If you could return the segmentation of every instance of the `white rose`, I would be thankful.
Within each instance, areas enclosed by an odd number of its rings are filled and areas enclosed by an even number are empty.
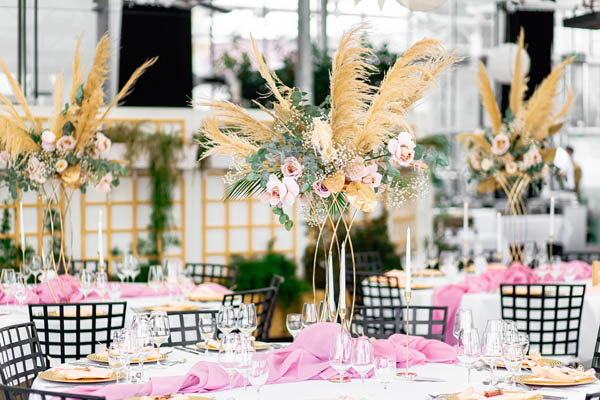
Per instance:
[[[52,131],[48,130],[44,130],[41,135],[42,145],[43,150],[48,151],[53,151],[55,148],[56,136]]]
[[[58,161],[55,166],[56,171],[59,173],[63,172],[68,166],[68,162],[66,160],[62,159]]]

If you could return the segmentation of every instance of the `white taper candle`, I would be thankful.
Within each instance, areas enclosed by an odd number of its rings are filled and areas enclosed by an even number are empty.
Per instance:
[[[405,290],[410,293],[412,289],[411,280],[412,273],[411,258],[411,238],[410,227],[407,228],[406,249],[406,257],[405,280]]]
[[[345,254],[346,240],[342,244],[340,260],[340,268],[339,285],[340,289],[339,302],[339,310],[346,310],[346,290],[345,286],[346,268],[346,262],[345,264],[346,258]]]
[[[334,291],[334,284],[333,265],[332,252],[330,249],[328,260],[328,306],[330,312],[334,312],[335,308]]]
[[[23,207],[22,202],[19,202],[19,213],[20,231],[21,243],[21,247],[23,250],[26,248],[25,235],[24,224],[24,220]]]

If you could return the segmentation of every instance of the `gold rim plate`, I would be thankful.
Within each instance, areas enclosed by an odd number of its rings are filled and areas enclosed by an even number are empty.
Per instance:
[[[104,357],[96,353],[94,353],[87,356],[87,359],[96,362],[108,364],[108,356]],[[156,363],[154,362],[165,360],[168,356],[164,354],[161,354],[159,358],[153,359],[148,359],[144,361],[145,365],[147,363]],[[140,360],[134,360],[130,363],[134,364],[138,364]]]
[[[585,378],[575,382],[565,382],[559,381],[543,380],[533,379],[533,375],[529,374],[518,376],[518,382],[528,385],[535,386],[574,386],[588,384],[597,382],[597,379],[594,377]]]
[[[542,358],[538,361],[540,366],[549,367],[554,367],[564,365],[561,361],[553,359],[546,358]],[[495,365],[499,368],[505,368],[503,361],[500,361]],[[521,368],[530,369],[532,368],[523,364]]]
[[[39,373],[38,377],[48,381],[66,383],[82,384],[91,383],[111,382],[116,380],[116,375],[114,371],[110,378],[102,379],[81,379],[73,380],[65,379],[63,376],[56,373],[51,370],[47,370]],[[123,379],[127,376],[125,372],[121,372],[119,378],[119,379]]]
[[[181,396],[179,395],[170,395],[168,396],[148,396],[144,397],[145,399],[156,400],[167,400],[175,396]],[[185,396],[190,400],[213,400],[214,398],[205,397],[196,395],[192,395],[186,394]],[[143,398],[139,397],[133,397],[125,400],[140,400]]]
[[[255,349],[258,350],[266,350],[270,348],[272,346],[268,343],[259,341],[255,341]],[[206,343],[207,342],[203,341],[195,344],[197,347],[202,350],[206,350]],[[211,351],[219,351],[219,349],[211,346],[208,346],[208,350]]]
[[[458,397],[460,393],[454,393],[446,395],[445,400],[459,400],[459,397]],[[527,400],[541,400],[543,399],[543,395],[537,394],[539,395],[533,395]],[[505,393],[503,394],[518,393],[524,393],[522,392],[515,392],[507,391],[502,393]],[[490,397],[491,400],[495,397]]]

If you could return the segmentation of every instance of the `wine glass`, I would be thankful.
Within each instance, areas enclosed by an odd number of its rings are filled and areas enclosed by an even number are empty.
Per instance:
[[[502,336],[503,344],[518,343],[518,330],[515,321],[503,320],[502,329]]]
[[[221,306],[217,314],[217,327],[222,334],[226,335],[232,332],[236,327],[236,323],[235,310],[232,305],[221,305]]]
[[[458,340],[461,331],[466,330],[473,328],[473,322],[472,311],[469,309],[459,309],[456,313],[453,326],[453,336]]]
[[[482,339],[481,358],[490,366],[490,385],[494,385],[494,373],[497,364],[502,358],[502,320],[488,320]]]
[[[237,322],[237,329],[241,332],[242,336],[250,336],[257,327],[257,319],[256,308],[254,303],[242,303],[239,308]]]
[[[302,315],[297,313],[291,313],[286,315],[286,326],[289,332],[292,336],[295,340],[295,338],[302,329]]]
[[[150,340],[153,345],[156,346],[158,353],[158,364],[163,365],[166,363],[162,358],[160,352],[160,346],[168,340],[170,335],[170,328],[168,316],[165,311],[153,311],[150,315],[149,321],[150,325]]]
[[[529,337],[526,333],[522,332],[518,332],[518,341],[521,346],[523,350],[523,355],[525,359],[528,355],[530,342]]]
[[[43,269],[43,260],[41,256],[39,256],[33,255],[35,256],[31,256],[29,260],[30,272],[34,277],[34,284],[37,284],[37,277],[42,273]]]
[[[374,355],[373,346],[371,342],[367,337],[361,336],[354,340],[353,359],[352,364],[352,368],[361,375],[361,380],[364,385],[365,376],[374,366]]]
[[[117,300],[121,297],[122,291],[121,293],[122,288],[122,284],[118,282],[111,282],[108,284],[109,294],[109,298],[112,300]]]
[[[186,275],[185,270],[183,270],[181,274],[180,272],[179,279],[179,286],[181,290],[181,294],[182,298],[184,301],[189,298],[190,293],[194,290],[195,286],[195,285],[192,278]]]
[[[505,367],[509,372],[512,379],[512,384],[511,388],[516,391],[516,385],[517,375],[520,371],[524,356],[523,355],[523,348],[521,344],[517,342],[511,343],[504,343],[503,348],[502,356]]]
[[[325,321],[334,322],[333,319],[335,319],[336,309],[335,311],[335,306],[330,306],[329,302],[324,300],[319,303],[318,312],[318,317],[319,321]]]
[[[238,334],[232,333],[227,333],[222,338],[219,350],[218,361],[219,365],[226,371],[229,377],[229,391],[232,391],[232,385],[233,375],[237,368],[239,359],[237,355],[237,352],[240,345],[240,338]]]
[[[108,278],[107,273],[103,270],[99,270],[96,274],[95,285],[95,289],[101,299],[105,299],[104,298],[108,290]]]
[[[177,260],[165,260],[165,282],[167,287],[169,291],[169,296],[173,296],[177,289],[179,284],[179,276],[181,268],[181,261]]]
[[[163,268],[159,265],[152,265],[149,267],[148,280],[148,286],[153,289],[156,295],[158,295],[158,291],[162,285],[163,281]]]
[[[470,385],[471,369],[480,357],[480,344],[477,329],[472,328],[470,329],[462,330],[460,331],[457,349],[457,359],[468,369],[468,382]]]
[[[126,267],[127,273],[127,274],[131,279],[132,282],[134,282],[136,277],[138,276],[141,270],[141,267],[138,260],[134,255],[130,254],[124,256],[124,263]]]
[[[352,367],[352,363],[353,345],[351,336],[345,332],[335,332],[330,348],[329,360],[331,365],[340,375],[340,383],[342,383],[345,372]]]
[[[260,400],[260,391],[262,387],[266,382],[268,378],[269,374],[269,369],[266,357],[259,356],[258,358],[255,354],[252,360],[248,376],[248,379],[252,386],[256,387],[257,396]]]
[[[205,344],[205,355],[207,355],[208,357],[209,341],[214,338],[214,336],[216,329],[216,320],[212,316],[208,318],[204,318],[200,319],[199,324],[200,331],[201,337]]]
[[[243,379],[244,392],[247,392],[246,378],[248,377],[251,366],[252,360],[255,353],[255,345],[254,338],[240,334],[240,345],[239,350],[237,354],[238,358],[238,362],[237,369]]]
[[[7,309],[9,306],[10,297],[13,292],[14,287],[16,283],[16,274],[14,270],[10,268],[3,268],[0,276],[0,280],[2,285],[2,289],[6,296],[7,305],[6,303]]]
[[[119,341],[117,341],[118,345],[120,358],[123,364],[127,369],[127,381],[133,383],[136,381],[136,380],[131,370],[131,363],[135,361],[138,357],[139,351],[136,339],[132,332],[124,329],[120,337]]]
[[[93,289],[94,280],[93,273],[84,268],[80,271],[79,277],[80,285],[79,290],[84,296],[84,301],[88,299],[86,298]]]
[[[551,260],[551,268],[550,273],[553,277],[553,281],[556,282],[558,279],[563,273],[561,266],[562,262],[562,260],[560,256],[552,256]]]
[[[26,299],[28,295],[28,288],[26,284],[21,280],[17,280],[14,287],[14,296],[19,305],[22,306]]]
[[[116,383],[119,384],[120,382],[120,372],[124,365],[123,359],[120,352],[120,344],[113,342],[107,350],[108,365],[113,369],[116,377]]]
[[[117,276],[120,280],[122,284],[123,283],[127,276],[127,269],[124,262],[115,262],[114,264],[115,268],[114,268]]]
[[[144,363],[154,348],[151,341],[150,328],[150,324],[148,316],[145,314],[136,314],[132,321],[130,329],[131,333],[134,338],[136,347],[138,349],[139,371],[139,382],[145,382],[144,369]]]
[[[316,307],[314,303],[304,303],[303,307],[302,316],[302,327],[305,328],[309,326],[318,322],[318,319]]]
[[[396,362],[395,358],[387,357],[376,357],[374,363],[374,374],[376,379],[383,384],[384,390],[387,390],[387,385],[392,382],[396,374]]]

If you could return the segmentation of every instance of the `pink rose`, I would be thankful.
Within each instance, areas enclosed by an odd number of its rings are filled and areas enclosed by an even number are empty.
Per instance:
[[[347,169],[347,173],[346,174],[348,178],[352,181],[361,181],[366,174],[366,171],[364,159],[361,157],[356,157],[350,164]]]
[[[100,192],[106,193],[110,192],[111,188],[111,185],[113,178],[111,173],[108,173],[102,177],[95,187],[96,190]]]
[[[55,149],[56,137],[56,136],[52,131],[48,130],[44,130],[41,135],[42,145],[43,150],[48,151],[52,151]]]
[[[296,181],[293,178],[285,176],[281,181],[275,174],[271,174],[267,186],[267,192],[270,196],[269,200],[269,204],[274,207],[280,207],[283,205],[292,205],[299,193],[300,189]]]
[[[328,198],[331,194],[331,192],[322,184],[322,180],[314,183],[312,187],[316,194],[322,198]]]
[[[381,174],[377,172],[377,165],[373,164],[369,164],[365,169],[365,175],[362,179],[362,183],[369,185],[373,189],[377,187],[381,184],[382,176]]]
[[[507,152],[510,146],[510,140],[507,135],[503,134],[504,133],[499,133],[493,139],[491,151],[495,154],[499,156],[501,156]]]
[[[56,144],[57,149],[60,151],[66,152],[71,151],[75,148],[76,141],[75,140],[72,136],[61,136],[63,137],[59,138]]]
[[[297,180],[302,174],[303,167],[298,160],[294,157],[287,157],[284,161],[284,163],[281,168],[282,172],[285,177],[289,177]]]
[[[46,183],[46,177],[44,176],[45,168],[45,164],[35,157],[31,157],[28,161],[27,170],[30,179],[41,184]]]
[[[3,169],[4,168],[8,167],[11,161],[11,157],[9,152],[5,151],[1,151],[0,154],[0,165]]]
[[[99,154],[106,154],[110,150],[111,144],[111,140],[104,135],[103,133],[99,132],[96,134],[96,138],[95,145],[97,150]]]
[[[416,145],[411,136],[409,132],[401,132],[396,139],[391,139],[388,144],[388,149],[391,154],[391,161],[394,166],[399,167],[399,166],[406,167],[410,166],[414,159],[414,149]]]

